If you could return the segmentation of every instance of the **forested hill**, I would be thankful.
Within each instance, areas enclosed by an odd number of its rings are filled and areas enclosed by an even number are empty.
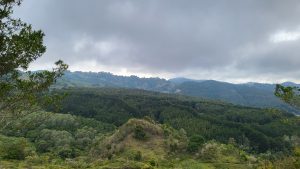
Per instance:
[[[210,80],[201,82],[187,81],[177,85],[178,90],[179,89],[178,93],[191,96],[198,96],[211,99],[215,99],[232,103],[240,105],[255,107],[272,107],[281,109],[298,114],[300,112],[278,98],[274,96],[275,85],[271,84],[252,83],[242,84],[235,84],[229,83]]]
[[[283,109],[283,110],[295,113],[299,113],[299,111],[294,109],[274,96],[274,91],[275,85],[273,84],[252,83],[240,84],[235,84],[209,80],[195,80],[183,78],[177,78],[168,80],[159,78],[140,78],[136,76],[119,76],[109,73],[101,72],[97,73],[93,72],[72,72],[68,71],[61,80],[58,81],[56,87],[60,88],[67,87],[117,87],[126,88],[141,89],[166,93],[175,93],[184,95],[200,97],[228,102],[245,106],[260,107],[271,107]],[[286,85],[298,85],[293,83],[283,83]]]
[[[223,168],[234,169],[262,169],[266,166],[275,166],[279,168],[298,169],[300,165],[299,161],[300,151],[299,144],[300,128],[300,118],[294,115],[274,109],[266,109],[246,107],[215,101],[208,101],[193,97],[134,89],[106,88],[68,88],[68,89],[52,91],[59,93],[67,93],[59,110],[48,107],[44,107],[51,110],[56,112],[42,111],[33,112],[12,120],[6,126],[0,122],[1,131],[0,136],[0,168],[49,168],[82,169],[91,168],[104,169],[113,168],[117,169],[132,168],[140,169],[145,168],[149,169],[162,168],[217,169]]]
[[[64,76],[60,79],[56,85],[56,86],[61,87],[113,87],[132,88],[148,90],[153,91],[157,91],[161,92],[170,93],[174,92],[175,86],[173,83],[164,79],[158,78],[140,78],[136,76],[119,76],[106,72],[101,72],[97,73],[93,72],[78,72],[80,71],[73,72],[67,71]]]
[[[182,128],[186,131],[188,136],[192,136],[200,133],[207,140],[214,139],[221,142],[226,143],[229,138],[234,138],[238,144],[250,144],[252,151],[259,152],[263,152],[274,149],[282,151],[287,151],[288,147],[287,142],[283,140],[285,135],[291,136],[299,134],[298,125],[298,118],[291,114],[282,112],[275,109],[263,109],[237,106],[220,102],[216,102],[201,100],[194,98],[171,94],[162,94],[155,92],[148,92],[143,90],[129,89],[121,89],[103,88],[99,89],[76,88],[64,90],[69,95],[62,101],[62,108],[59,112],[71,114],[88,118],[92,118],[99,121],[112,124],[119,126],[123,124],[131,118],[142,118],[147,116],[161,123],[170,125],[176,129]],[[54,111],[51,108],[47,110]]]

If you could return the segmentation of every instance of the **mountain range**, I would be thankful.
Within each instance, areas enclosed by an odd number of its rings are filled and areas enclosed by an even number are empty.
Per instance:
[[[244,106],[264,108],[269,107],[277,108],[300,115],[300,111],[288,105],[276,97],[274,95],[275,84],[260,83],[248,82],[250,83],[236,84],[212,80],[195,80],[182,77],[170,79],[168,80],[160,78],[142,78],[135,76],[125,76],[113,75],[112,73],[102,72],[82,72],[78,71],[74,72],[67,71],[63,77],[58,81],[55,87],[57,88],[80,87],[92,87],[90,88],[106,87],[125,88],[140,89],[165,93],[171,93],[190,96],[198,97],[206,99],[222,101]],[[292,82],[286,82],[281,85],[290,86],[300,86],[300,85]]]

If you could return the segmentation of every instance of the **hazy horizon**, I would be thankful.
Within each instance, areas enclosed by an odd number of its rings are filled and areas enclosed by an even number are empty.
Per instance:
[[[73,70],[75,71],[67,70],[72,73],[78,72],[87,73],[107,73],[111,74],[115,76],[125,76],[123,77],[137,76],[139,78],[156,78],[168,80],[177,79],[183,79],[197,81],[215,81],[228,83],[237,84],[257,83],[264,84],[278,84],[287,83],[291,83],[300,84],[294,81],[284,81],[276,83],[272,82],[257,82],[253,81],[237,82],[228,81],[215,79],[198,79],[186,77],[178,76],[173,77],[169,78],[166,78],[158,76],[141,76],[133,74],[126,75],[120,74],[116,74],[112,72],[104,71],[87,71]],[[41,70],[36,70],[39,71],[43,71]]]

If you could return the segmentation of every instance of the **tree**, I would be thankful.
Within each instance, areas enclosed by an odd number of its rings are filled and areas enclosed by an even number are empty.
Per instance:
[[[12,19],[13,7],[21,5],[22,0],[0,0],[0,124],[3,124],[9,118],[17,117],[26,110],[30,110],[38,105],[38,103],[47,103],[53,100],[44,93],[49,91],[49,87],[56,82],[57,79],[62,76],[64,71],[69,67],[60,60],[55,63],[57,67],[50,71],[46,71],[34,72],[28,71],[29,64],[39,58],[46,51],[46,47],[43,44],[44,33],[40,30],[33,30],[31,25],[23,22],[19,19]]]
[[[191,136],[191,137],[188,144],[187,149],[188,151],[194,153],[192,152],[197,152],[199,148],[204,142],[205,141],[203,137],[200,135],[195,135]]]
[[[285,102],[295,107],[296,107],[300,108],[300,94],[299,96],[300,89],[299,87],[295,87],[289,86],[286,87],[279,84],[277,84],[275,90],[275,95],[281,99]]]
[[[147,136],[142,126],[136,126],[134,130],[134,138],[135,138],[139,140],[144,140],[148,137]]]

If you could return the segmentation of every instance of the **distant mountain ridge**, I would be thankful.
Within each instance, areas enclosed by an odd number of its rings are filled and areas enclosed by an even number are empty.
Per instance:
[[[125,76],[113,75],[112,73],[104,72],[78,72],[80,71],[73,72],[67,71],[63,77],[58,81],[58,86],[63,87],[113,87],[132,88],[148,90],[168,93],[172,93],[175,88],[175,84],[165,79],[157,78],[140,78],[136,76]]]
[[[191,81],[196,82],[201,82],[206,80],[197,80],[181,77],[177,77],[179,78],[174,78],[167,80],[176,84],[181,84],[182,83]]]
[[[274,95],[275,84],[257,83],[252,82],[240,84],[236,84],[212,80],[197,80],[185,78],[183,77],[170,79],[168,80],[160,78],[142,78],[135,76],[120,76],[105,72],[73,72],[67,71],[63,77],[57,83],[56,87],[60,88],[75,87],[106,87],[127,88],[140,89],[165,93],[173,93],[203,98],[223,101],[245,106],[256,107],[270,107],[279,108],[289,112],[300,114],[299,111],[288,105],[276,97]],[[286,82],[282,85],[287,85],[300,86],[300,85],[292,82]]]

